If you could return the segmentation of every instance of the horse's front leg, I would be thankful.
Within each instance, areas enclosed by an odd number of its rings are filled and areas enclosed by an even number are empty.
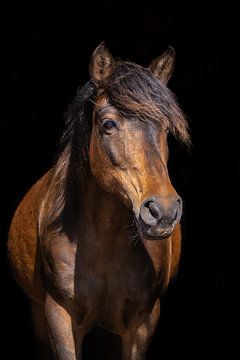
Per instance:
[[[122,341],[123,346],[122,351],[122,360],[144,360],[146,357],[147,350],[153,335],[157,326],[160,314],[160,302],[161,301],[157,300],[150,315],[139,327],[128,332],[123,336],[123,343]]]
[[[78,336],[74,340],[74,327],[72,323],[72,319],[68,312],[60,305],[49,295],[47,295],[45,303],[45,313],[47,321],[50,340],[51,347],[56,360],[82,360],[81,350],[83,337],[85,335],[78,330]]]

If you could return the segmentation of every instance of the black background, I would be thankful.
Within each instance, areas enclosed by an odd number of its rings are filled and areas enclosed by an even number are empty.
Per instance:
[[[162,315],[150,352],[150,359],[170,359],[176,356],[192,359],[202,356],[216,358],[226,352],[228,360],[233,358],[235,310],[234,302],[238,281],[231,283],[237,267],[237,239],[230,236],[236,229],[235,212],[227,200],[237,204],[236,178],[232,172],[235,162],[235,147],[239,110],[237,86],[238,76],[237,68],[238,44],[235,40],[237,29],[234,14],[236,10],[223,5],[211,9],[202,3],[176,7],[172,4],[167,7],[160,2],[156,5],[148,2],[130,6],[130,1],[112,2],[108,1],[69,3],[61,4],[57,2],[44,0],[33,4],[8,3],[1,13],[2,87],[0,124],[1,192],[0,220],[1,224],[1,307],[2,351],[7,359],[23,358],[32,360],[34,352],[33,337],[26,299],[13,280],[7,264],[6,245],[8,227],[15,208],[28,188],[52,165],[56,152],[56,147],[63,125],[63,115],[77,88],[88,80],[88,61],[93,50],[104,39],[113,55],[146,66],[170,44],[175,48],[177,55],[176,69],[169,85],[176,95],[190,125],[193,145],[190,153],[170,138],[170,172],[174,185],[184,200],[183,233],[183,247],[179,274],[163,302]]]

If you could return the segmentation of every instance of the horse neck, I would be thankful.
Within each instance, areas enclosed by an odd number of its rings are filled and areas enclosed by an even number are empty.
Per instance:
[[[162,282],[168,284],[170,273],[170,268],[172,252],[171,243],[170,239],[163,242],[159,241],[150,241],[143,239],[134,243],[130,240],[134,237],[135,241],[139,239],[137,233],[139,232],[134,227],[132,213],[123,203],[114,196],[106,192],[100,188],[93,177],[89,176],[86,182],[87,185],[81,195],[82,200],[80,206],[80,213],[79,213],[81,232],[85,234],[79,238],[81,252],[83,248],[88,249],[94,253],[93,249],[97,249],[98,257],[109,255],[109,251],[113,248],[123,249],[123,253],[131,250],[130,242],[134,247],[134,252],[138,251],[135,246],[137,242],[139,246],[143,250],[143,245],[151,260],[153,267],[158,275],[163,278]]]
[[[113,195],[103,190],[97,183],[93,176],[89,174],[86,180],[86,184],[80,195],[79,218],[81,228],[86,232],[97,234],[97,240],[104,242],[109,242],[113,241],[118,233],[124,229],[127,229],[132,223],[132,212],[118,199]],[[94,242],[96,242],[96,238],[94,237]]]

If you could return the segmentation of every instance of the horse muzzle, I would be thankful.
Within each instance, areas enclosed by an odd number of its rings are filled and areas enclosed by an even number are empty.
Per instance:
[[[177,195],[167,197],[153,196],[143,201],[140,208],[139,221],[141,232],[144,238],[150,240],[160,240],[169,237],[172,233],[176,224],[180,221],[182,213],[182,199]]]

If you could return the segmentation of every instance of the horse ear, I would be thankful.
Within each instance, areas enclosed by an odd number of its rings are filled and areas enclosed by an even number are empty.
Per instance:
[[[149,67],[151,71],[162,83],[167,84],[171,77],[174,69],[175,61],[175,51],[173,47],[169,46],[165,52],[157,58],[152,61]]]
[[[89,66],[89,72],[92,79],[96,82],[101,82],[106,80],[111,73],[114,64],[114,60],[111,54],[104,44],[104,42],[101,42],[94,51],[91,58]]]

